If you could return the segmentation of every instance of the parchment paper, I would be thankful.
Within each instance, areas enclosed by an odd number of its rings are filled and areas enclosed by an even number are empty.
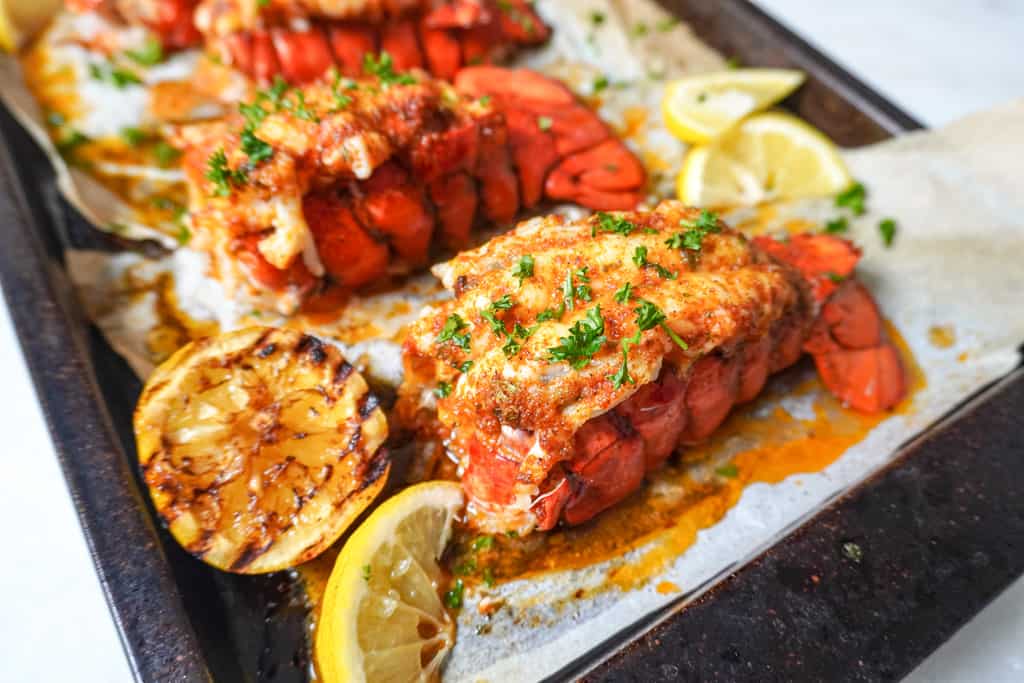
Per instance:
[[[537,680],[553,673],[616,632],[662,606],[686,598],[764,548],[835,495],[849,488],[889,461],[896,448],[970,394],[1017,366],[1024,332],[1024,198],[1019,177],[1024,150],[1024,99],[933,132],[924,132],[844,154],[854,175],[869,188],[868,214],[852,219],[849,235],[865,249],[860,271],[888,319],[895,323],[928,380],[914,397],[914,410],[885,420],[822,472],[791,477],[776,485],[752,484],[718,524],[700,532],[694,546],[635,591],[601,590],[579,600],[571,597],[577,590],[604,585],[608,573],[634,560],[644,549],[582,569],[507,583],[469,593],[460,616],[458,642],[445,668],[445,681]],[[646,112],[640,124],[630,127],[629,142],[666,175],[659,189],[667,195],[685,148],[665,133],[658,108],[662,75],[720,67],[722,59],[700,44],[685,27],[655,29],[663,15],[646,2],[613,3],[581,0],[540,5],[557,29],[551,46],[523,61],[561,75],[584,94],[600,74],[614,84],[601,94],[603,115],[621,123],[631,109]],[[217,283],[204,277],[201,257],[183,249],[158,262],[132,254],[70,253],[68,265],[88,310],[113,345],[144,377],[155,360],[152,330],[160,319],[158,288],[152,286],[161,273],[174,272],[173,298],[191,317],[227,329],[253,323],[281,323],[226,300]],[[362,367],[390,384],[398,380],[397,345],[402,326],[424,302],[442,295],[425,275],[403,292],[364,297],[348,308],[349,322],[327,328],[307,322],[306,329],[343,341]],[[798,218],[817,226],[839,214],[830,199],[778,205],[764,229],[780,229],[788,219]],[[883,216],[895,218],[900,226],[892,247],[884,248],[876,226]],[[930,341],[935,326],[946,329],[952,344],[945,348]],[[483,598],[504,605],[488,618],[476,608]],[[779,401],[782,408],[795,416],[808,408],[799,401]],[[664,595],[655,588],[661,581],[672,581],[680,591]],[[736,211],[730,218],[748,223],[752,211]],[[648,24],[648,33],[636,38],[638,20]],[[375,336],[366,337],[366,325],[378,325]],[[598,26],[593,19],[595,11],[606,17]]]

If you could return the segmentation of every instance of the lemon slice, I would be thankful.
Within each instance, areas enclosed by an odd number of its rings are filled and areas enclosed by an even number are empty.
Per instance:
[[[833,195],[848,187],[853,182],[836,146],[818,130],[793,116],[772,112],[750,117],[717,142],[695,148],[689,152],[677,180],[678,198],[688,204],[701,207],[726,207],[756,204],[773,199],[787,199]]]
[[[454,644],[455,626],[442,604],[439,592],[444,577],[439,562],[451,535],[453,520],[463,506],[462,488],[454,482],[430,482],[410,487],[381,505],[353,534],[342,549],[328,582],[318,624],[315,648],[318,670],[326,683],[436,681],[442,660]]]
[[[263,573],[290,567],[315,557],[335,541],[377,495],[386,481],[390,462],[382,446],[387,434],[387,420],[363,378],[344,360],[338,350],[296,330],[252,328],[192,342],[174,354],[150,376],[136,409],[134,423],[140,466],[155,506],[177,541],[189,552],[219,569],[241,573]]]
[[[37,32],[58,12],[62,5],[62,0],[0,0],[0,49],[7,52],[13,52],[20,47]]]
[[[746,117],[769,107],[793,92],[805,79],[801,71],[778,69],[739,69],[695,75],[674,81],[667,85],[662,102],[662,111],[669,130],[684,142],[702,144],[716,139]]]

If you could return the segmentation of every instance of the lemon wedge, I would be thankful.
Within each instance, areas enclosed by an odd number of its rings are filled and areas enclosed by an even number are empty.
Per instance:
[[[328,582],[316,635],[315,652],[319,671],[325,683],[436,681],[442,661],[454,644],[455,625],[443,606],[439,591],[444,579],[439,562],[452,533],[452,522],[463,506],[462,488],[454,482],[430,482],[410,487],[381,505],[353,534],[342,549]]]
[[[848,187],[853,181],[836,146],[818,130],[793,116],[772,112],[750,117],[715,143],[696,147],[689,152],[677,179],[677,192],[679,199],[688,204],[701,207],[725,207],[751,205],[774,199],[789,199],[833,195]]]
[[[62,5],[62,0],[0,0],[0,49],[7,52],[13,52],[20,47],[37,32],[58,12]]]
[[[174,354],[151,375],[137,405],[134,422],[140,468],[156,508],[176,540],[191,554],[220,569],[241,573],[263,573],[291,567],[316,557],[342,535],[384,487],[391,463],[383,445],[388,433],[386,417],[362,376],[348,364],[337,349],[313,337],[288,329],[250,328],[194,341]]]
[[[703,144],[718,138],[744,118],[769,107],[793,92],[804,80],[804,74],[800,71],[780,69],[739,69],[695,75],[673,81],[667,85],[662,102],[662,110],[667,126],[672,133],[683,141],[695,144]]]

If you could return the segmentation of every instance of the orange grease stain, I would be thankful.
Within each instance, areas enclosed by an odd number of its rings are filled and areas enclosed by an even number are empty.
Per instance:
[[[934,325],[929,328],[928,334],[929,342],[937,348],[944,349],[952,347],[956,343],[955,328],[951,325]]]
[[[658,593],[663,594],[668,594],[680,592],[680,587],[676,584],[670,581],[663,581],[657,584],[656,589]]]
[[[648,110],[643,107],[637,106],[626,108],[623,113],[622,122],[618,129],[619,136],[624,139],[628,139],[639,135],[646,124],[648,117]]]

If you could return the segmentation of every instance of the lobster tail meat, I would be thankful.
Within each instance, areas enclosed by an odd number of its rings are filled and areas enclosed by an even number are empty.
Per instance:
[[[464,68],[456,77],[455,85],[460,92],[493,99],[505,111],[512,154],[520,173],[520,190],[523,206],[534,207],[542,196],[558,201],[566,201],[601,210],[630,210],[640,202],[646,175],[639,161],[623,142],[615,137],[606,124],[572,94],[564,84],[532,71],[522,69],[512,71],[498,67],[480,66]]]
[[[280,311],[291,311],[318,286],[329,284],[350,289],[370,284],[384,275],[424,266],[436,245],[452,250],[466,246],[475,223],[509,223],[522,208],[546,199],[560,201],[571,197],[542,193],[547,180],[566,159],[618,143],[604,124],[559,83],[528,71],[487,69],[502,82],[525,81],[524,90],[552,97],[549,111],[558,106],[599,134],[589,134],[584,151],[578,139],[563,144],[560,131],[507,125],[533,116],[520,99],[479,97],[418,72],[398,72],[383,57],[374,73],[354,81],[336,73],[330,81],[293,88],[280,80],[226,119],[181,127],[173,139],[184,152],[183,166],[189,187],[189,217],[195,237],[192,245],[211,253],[215,274],[235,289],[273,300]],[[612,193],[618,203],[638,202],[644,178],[641,172],[621,184],[628,189]],[[573,196],[587,198],[585,174]],[[522,150],[542,149],[537,165]],[[592,195],[608,196],[605,186],[594,186]],[[252,35],[254,61],[258,34]],[[640,166],[630,154],[627,164]],[[541,106],[536,96],[527,104]],[[599,200],[589,208],[605,208]],[[367,258],[352,258],[363,250]],[[570,149],[565,158],[557,150]]]
[[[66,7],[73,12],[80,13],[96,12],[131,25],[141,25],[150,30],[160,41],[164,48],[173,50],[191,47],[202,43],[202,36],[192,19],[200,0],[66,0]]]
[[[195,14],[195,23],[205,39],[208,51],[265,86],[278,74],[292,84],[304,84],[319,79],[335,67],[348,76],[357,76],[366,56],[382,51],[390,55],[396,68],[403,70],[423,68],[439,78],[452,79],[462,66],[501,60],[517,46],[537,45],[546,41],[551,32],[528,3],[517,0],[451,0],[445,3],[428,0],[393,0],[381,2],[341,0],[202,0]],[[273,47],[279,70],[269,74],[256,68],[245,48],[248,38],[255,33],[268,30],[274,35]],[[153,2],[169,2],[173,0],[149,0]]]
[[[807,244],[807,252],[778,255],[799,245],[748,240],[707,213],[665,201],[651,212],[598,215],[572,222],[560,217],[537,218],[433,269],[455,297],[428,310],[413,326],[404,345],[405,381],[400,391],[400,415],[434,407],[441,439],[458,462],[473,524],[487,532],[546,530],[558,524],[581,524],[638,489],[647,473],[662,465],[678,447],[704,440],[720,426],[734,405],[754,399],[770,374],[796,362],[805,348],[813,355],[827,387],[857,410],[874,411],[890,408],[905,392],[898,354],[881,336],[877,306],[853,275],[857,252],[848,242]],[[847,270],[847,279],[825,295],[815,289],[813,273],[800,267],[827,253],[829,266]]]

